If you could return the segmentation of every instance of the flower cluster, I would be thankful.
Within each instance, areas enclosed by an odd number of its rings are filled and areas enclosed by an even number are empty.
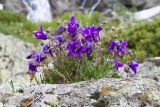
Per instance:
[[[32,51],[32,53],[26,58],[29,60],[29,64],[28,68],[30,73],[34,74],[38,71],[38,67],[43,67],[46,71],[47,65],[44,63],[47,62],[46,59],[51,60],[53,59],[54,67],[57,67],[57,71],[63,72],[67,68],[69,72],[72,72],[70,74],[66,73],[63,73],[68,76],[68,81],[70,78],[70,76],[74,76],[76,71],[78,66],[80,65],[80,69],[81,68],[85,68],[83,63],[83,57],[87,57],[87,58],[91,57],[95,49],[97,49],[101,50],[102,48],[98,45],[99,46],[95,45],[100,41],[100,31],[102,30],[102,26],[91,26],[81,27],[79,23],[76,20],[74,16],[72,16],[66,25],[62,26],[59,27],[54,33],[46,32],[43,30],[42,26],[40,26],[40,30],[33,33],[33,35],[35,38],[44,42],[40,51]],[[113,64],[115,69],[118,70],[123,67],[125,68],[124,64],[120,61],[120,57],[125,56],[127,56],[129,52],[127,48],[128,43],[129,42],[125,41],[110,40],[108,50],[109,52],[113,53],[114,59],[112,64]],[[124,70],[127,72],[129,71],[128,68],[132,70],[135,74],[137,73],[138,63],[138,61],[131,61],[126,64],[127,66],[128,67]],[[103,57],[103,52],[97,51],[98,52],[99,52],[95,59],[97,59],[92,62],[103,59]],[[67,64],[68,59],[72,59],[71,63]],[[65,81],[66,77],[65,77],[60,74]],[[98,54],[101,52],[102,56]],[[81,67],[80,63],[81,65],[82,63],[83,67]],[[73,60],[75,62],[72,63]]]
[[[41,51],[40,52],[34,51],[26,58],[29,59],[29,71],[32,73],[36,73],[37,71],[37,67],[43,64],[44,60],[48,57],[54,57],[56,53],[55,52],[56,48],[57,49],[64,51],[69,58],[74,57],[78,60],[81,61],[81,60],[83,56],[90,57],[92,54],[95,48],[95,44],[100,40],[100,36],[99,34],[102,29],[102,27],[100,26],[90,26],[82,28],[77,21],[76,21],[74,16],[72,16],[67,25],[68,26],[60,26],[58,30],[56,31],[54,35],[50,35],[43,31],[42,25],[39,31],[34,32],[34,36],[36,39],[43,40],[49,40],[49,43],[43,45],[43,47]]]
[[[119,58],[124,55],[128,55],[128,51],[127,46],[128,45],[127,41],[123,41],[119,42],[121,41],[116,41],[110,40],[108,49],[109,51],[109,52],[113,53],[114,57],[114,61],[113,62],[116,70],[118,70],[125,65],[123,63],[119,61]],[[137,73],[138,63],[138,61],[130,61],[128,64],[128,65],[132,70],[134,73],[135,75]]]

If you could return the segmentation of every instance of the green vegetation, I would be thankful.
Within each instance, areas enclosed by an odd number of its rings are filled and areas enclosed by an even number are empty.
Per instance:
[[[14,13],[8,12],[9,11],[0,10],[0,32],[8,35],[13,35],[25,41],[33,43],[36,43],[36,41],[33,37],[32,39],[32,33],[36,28],[37,30],[38,26],[34,24],[33,24],[27,20],[24,16]]]
[[[117,36],[121,38],[121,40],[125,39],[124,40],[128,41],[128,48],[130,49],[130,53],[132,57],[130,58],[137,58],[141,61],[139,62],[143,62],[145,58],[152,57],[160,56],[160,48],[159,50],[160,44],[160,17],[157,17],[157,18],[153,20],[148,22],[144,21],[140,22],[134,22],[125,26],[122,27],[124,28],[120,28],[119,29],[118,24],[114,24],[114,26],[111,25],[113,25],[112,22],[105,23],[104,25],[107,25],[107,27],[105,27],[107,33],[105,39],[104,37],[103,41],[105,45],[104,45],[105,47],[107,43],[108,45],[109,40],[113,39],[113,35],[119,35]]]
[[[111,65],[107,62],[105,58],[99,60],[102,60],[100,61],[93,61],[93,59],[89,59],[85,57],[82,58],[84,59],[80,62],[77,61],[77,59],[67,58],[64,59],[66,60],[60,60],[63,59],[58,57],[58,59],[57,59],[53,69],[48,69],[46,73],[44,74],[44,78],[42,78],[41,82],[44,83],[67,83],[79,81],[83,81],[91,79],[98,79],[106,77],[107,78],[113,77],[115,78],[119,78],[119,77],[116,72],[113,71],[115,70],[111,70]],[[99,58],[102,58],[104,56],[99,56]]]
[[[156,19],[150,22],[139,22],[135,24],[127,25],[124,29],[117,32],[118,35],[122,36],[127,40],[129,44],[129,48],[133,50],[131,51],[135,54],[133,55],[141,60],[139,61],[143,61],[145,57],[146,58],[149,57],[160,56],[160,25],[160,18],[156,18]]]
[[[32,43],[36,45],[37,42],[39,42],[32,37],[33,31],[38,30],[40,25],[39,25],[32,23],[29,21],[23,16],[19,14],[15,13],[7,12],[9,11],[0,10],[0,32],[9,35],[13,35],[27,42],[28,42]],[[90,17],[86,15],[81,15],[83,14],[79,12],[76,16],[79,21],[80,21],[83,26],[89,25],[98,24],[104,20],[104,16],[100,15],[100,13],[96,12]],[[45,29],[49,28],[51,30],[56,30],[59,25],[60,24],[64,23],[70,18],[71,14],[69,13],[65,13],[61,18],[61,20],[59,17],[55,18],[49,23],[42,23],[43,28]]]

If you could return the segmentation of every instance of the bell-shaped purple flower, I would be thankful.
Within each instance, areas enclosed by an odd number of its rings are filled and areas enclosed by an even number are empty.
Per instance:
[[[43,61],[44,61],[45,58],[44,53],[33,52],[33,53],[28,56],[27,58],[30,59],[28,68],[30,72],[34,73],[37,72],[37,66]]]
[[[110,51],[108,52],[113,52],[119,48],[120,46],[120,42],[118,41],[114,41],[110,40],[108,50]]]
[[[128,51],[127,47],[128,43],[127,41],[122,41],[118,50],[119,53],[117,54],[122,53],[124,55],[128,55]]]
[[[43,46],[42,52],[45,54],[50,55],[48,56],[53,56],[51,47],[47,44]]]
[[[60,45],[64,43],[64,39],[62,35],[56,35],[58,36],[54,36],[53,40],[55,41],[57,45]]]
[[[64,26],[60,26],[58,30],[57,30],[55,34],[58,35],[60,35],[67,30],[66,29]]]
[[[67,49],[69,52],[68,53],[68,57],[74,57],[74,56],[79,60],[81,60],[81,55],[83,50],[84,52],[85,48],[82,46],[81,45],[81,41],[79,40],[75,40],[77,41],[69,42],[67,45]]]
[[[74,16],[73,15],[68,23],[68,27],[67,30],[71,35],[70,39],[71,37],[71,40],[74,40],[75,39],[78,32],[79,25],[77,21],[76,21]]]
[[[84,40],[82,41],[96,42],[98,42],[100,39],[99,33],[102,29],[102,27],[100,26],[96,27],[98,26],[93,26],[89,27],[86,27],[81,29],[81,34],[84,36]]]
[[[48,38],[47,34],[44,32],[42,26],[41,26],[39,31],[34,32],[34,35],[36,39],[45,40]]]
[[[29,62],[28,70],[33,73],[37,72],[37,67],[35,63],[33,62]]]
[[[116,56],[119,56],[121,54],[127,55],[128,53],[127,45],[128,45],[127,41],[121,41],[123,42],[115,41],[110,40],[108,49],[110,53],[111,52],[114,52]]]
[[[133,71],[135,75],[137,72],[138,65],[138,61],[130,61],[128,64],[128,65]]]
[[[125,65],[122,64],[124,63],[119,62],[118,59],[114,59],[114,61],[115,69],[118,70]]]
[[[93,43],[89,42],[87,42],[85,46],[84,45],[85,50],[84,54],[85,53],[87,57],[90,57],[94,49],[95,48]]]
[[[36,62],[34,63],[39,63],[43,61],[45,59],[45,55],[42,51],[42,53],[34,52],[31,54],[31,58],[29,59],[33,59],[32,60]]]

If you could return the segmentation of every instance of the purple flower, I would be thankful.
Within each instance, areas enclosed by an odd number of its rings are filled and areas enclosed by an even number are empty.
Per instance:
[[[65,30],[66,32],[66,28],[62,26],[60,26],[58,30],[57,30],[55,34],[57,35],[61,35]]]
[[[87,42],[85,46],[84,45],[85,50],[84,52],[88,58],[89,57],[90,57],[94,49],[95,48],[93,43]]]
[[[68,23],[68,27],[67,30],[71,35],[71,40],[74,40],[76,37],[78,31],[77,31],[79,27],[79,25],[77,21],[76,21],[74,16],[73,15]]]
[[[35,61],[35,63],[39,63],[43,61],[45,58],[45,56],[43,52],[41,53],[39,53],[35,51],[34,52],[30,54],[30,55],[25,58],[30,59],[31,59]]]
[[[120,54],[121,53],[125,55],[128,55],[128,51],[127,47],[128,43],[127,41],[122,41],[118,50]]]
[[[37,67],[35,63],[33,62],[29,62],[29,66],[28,67],[29,71],[33,73],[37,72]]]
[[[127,41],[121,41],[123,42],[115,41],[110,40],[108,49],[110,53],[111,52],[114,52],[116,56],[119,56],[122,52],[122,54],[127,55],[128,53],[127,45],[128,45]]]
[[[42,26],[41,26],[39,31],[34,32],[34,37],[35,35],[36,39],[45,40],[47,39],[47,35],[43,30]]]
[[[102,29],[102,27],[100,26],[96,27],[98,26],[92,26],[90,27],[86,27],[82,29],[81,28],[81,33],[84,37],[84,40],[82,41],[96,42],[98,42],[100,39],[99,33]]]
[[[119,63],[118,59],[114,59],[114,63],[116,71],[117,70],[120,70],[118,69],[124,66],[120,61]]]
[[[53,56],[51,47],[47,44],[45,46],[44,44],[42,51],[43,53],[48,55]]]
[[[43,53],[34,52],[33,54],[33,58],[35,61],[35,62],[39,63],[43,61],[44,61],[45,57],[45,54]]]
[[[64,43],[64,39],[62,35],[56,35],[58,36],[54,36],[53,40],[58,43],[56,44],[58,45],[62,45],[60,44]]]
[[[108,47],[109,52],[115,52],[113,51],[118,50],[116,49],[120,47],[120,42],[118,41],[114,41],[110,40],[109,45],[109,49]]]
[[[137,72],[138,65],[138,61],[130,61],[128,64],[128,65],[133,71],[135,75]]]
[[[82,45],[81,47],[81,43],[80,40],[75,40],[77,41],[69,42],[67,45],[67,49],[69,52],[68,53],[68,57],[74,57],[74,56],[79,60],[81,60],[81,57],[82,51],[86,50],[85,49]]]
[[[27,58],[32,60],[29,61],[29,66],[28,67],[29,71],[33,73],[37,72],[37,65],[45,59],[44,53],[33,52],[33,53],[28,56]]]

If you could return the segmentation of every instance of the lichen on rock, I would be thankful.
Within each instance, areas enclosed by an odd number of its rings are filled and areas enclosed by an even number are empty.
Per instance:
[[[160,106],[160,83],[150,79],[136,79],[134,80],[116,79],[113,78],[111,79],[104,78],[97,81],[95,80],[69,84],[49,84],[33,85],[24,89],[24,93],[14,96],[6,98],[8,102],[4,103],[4,107],[14,106],[13,107],[19,106],[25,103],[31,105],[31,107],[40,107],[40,106],[44,107],[48,106],[53,107],[51,106],[64,107],[69,107],[67,106],[76,107],[82,106],[85,107],[139,107],[145,105],[149,106],[147,107],[151,107],[154,105],[159,105],[156,107]]]

